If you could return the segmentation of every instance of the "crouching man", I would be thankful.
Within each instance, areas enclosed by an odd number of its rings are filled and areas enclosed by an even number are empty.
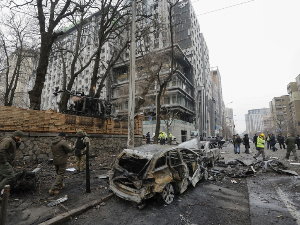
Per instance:
[[[53,154],[53,162],[55,166],[56,174],[57,174],[55,182],[52,185],[50,191],[49,189],[49,194],[59,194],[59,190],[60,190],[66,186],[63,183],[63,179],[65,172],[67,164],[68,157],[68,153],[71,152],[71,147],[70,147],[65,139],[66,138],[66,134],[64,132],[60,132],[58,136],[59,137],[55,137],[51,145],[51,149]]]
[[[6,184],[7,186],[14,178],[14,172],[12,166],[12,164],[15,158],[16,152],[19,147],[21,143],[21,139],[23,135],[22,131],[16,131],[11,135],[13,136],[4,137],[0,142],[0,193]],[[0,201],[2,201],[1,197],[0,196]]]

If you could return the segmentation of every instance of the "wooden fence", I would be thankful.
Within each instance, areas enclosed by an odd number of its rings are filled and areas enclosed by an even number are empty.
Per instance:
[[[104,120],[98,118],[77,116],[58,113],[55,111],[50,110],[46,111],[40,111],[36,110],[24,109],[12,107],[0,106],[0,130],[6,131],[10,131],[21,130],[24,132],[37,132],[58,133],[62,131],[69,133],[75,133],[79,129],[83,130],[89,134],[123,134],[123,135],[128,133],[128,121],[115,121],[111,118]],[[138,115],[135,119],[135,128],[134,135],[142,135],[142,116]]]

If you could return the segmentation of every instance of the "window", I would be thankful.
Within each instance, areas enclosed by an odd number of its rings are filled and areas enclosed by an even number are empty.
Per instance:
[[[158,9],[158,5],[157,2],[154,6],[154,10],[157,10]]]
[[[178,150],[174,150],[169,152],[170,163],[172,166],[177,165],[179,165],[181,162],[180,157],[177,151]]]
[[[166,165],[166,155],[164,155],[158,159],[157,160],[155,166],[155,168],[158,168]]]

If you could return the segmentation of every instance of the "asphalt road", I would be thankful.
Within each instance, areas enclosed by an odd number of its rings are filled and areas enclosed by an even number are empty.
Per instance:
[[[225,177],[220,181],[200,181],[194,189],[191,185],[186,192],[180,195],[176,196],[175,200],[169,205],[164,205],[156,198],[148,200],[145,209],[139,210],[135,204],[121,199],[115,196],[104,204],[99,205],[79,216],[72,219],[64,224],[102,224],[106,225],[115,224],[142,224],[146,225],[175,224],[184,224],[188,225],[197,224],[241,224],[245,225],[250,224],[278,224],[287,225],[300,224],[300,191],[299,176],[294,176],[282,175],[268,169],[264,174],[259,170],[255,176],[246,178],[233,178]],[[232,146],[228,146],[222,150],[225,161],[235,158],[245,158],[249,159],[253,156],[244,154],[242,150],[240,155],[233,155]],[[284,151],[275,153],[277,157],[284,157]],[[267,155],[274,156],[274,152],[268,152]],[[238,183],[231,183],[233,179]]]

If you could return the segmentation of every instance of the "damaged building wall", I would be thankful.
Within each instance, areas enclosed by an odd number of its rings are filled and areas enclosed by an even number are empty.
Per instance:
[[[16,155],[16,160],[23,161],[27,163],[41,162],[52,158],[52,154],[50,148],[53,138],[59,134],[55,133],[26,133],[25,132],[26,136],[22,138],[22,143]],[[91,141],[90,154],[94,154],[100,156],[102,152],[106,151],[117,150],[122,150],[127,147],[127,135],[118,135],[92,134],[88,136]],[[141,135],[137,135],[135,138],[135,146],[140,146],[143,140]],[[67,141],[73,143],[74,143],[77,137],[75,134],[68,134]],[[10,136],[13,132],[6,132],[0,131],[0,138],[4,136]],[[74,154],[73,152],[69,155]]]

